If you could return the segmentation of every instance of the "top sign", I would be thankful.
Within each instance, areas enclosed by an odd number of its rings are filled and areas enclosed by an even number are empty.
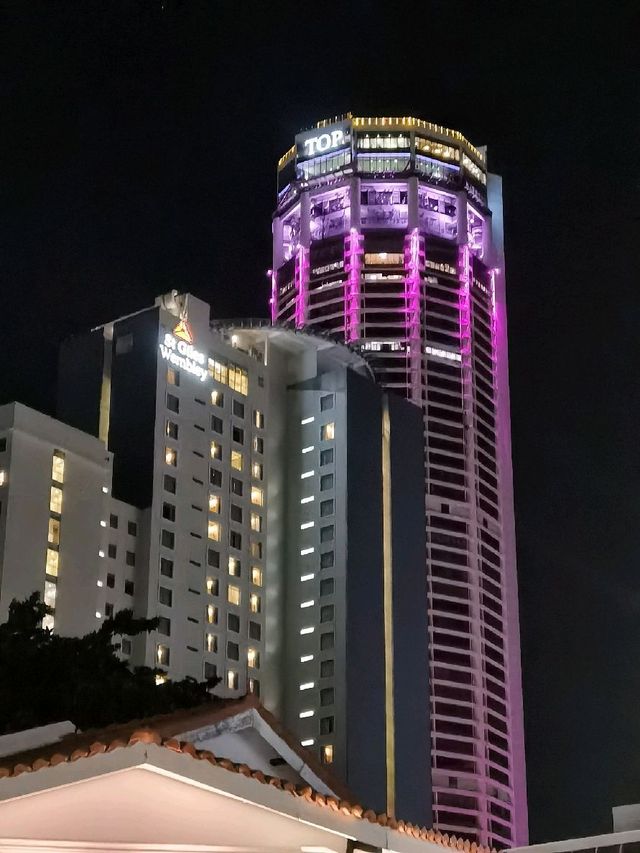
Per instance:
[[[329,153],[345,147],[351,144],[351,124],[348,120],[326,127],[318,128],[296,135],[296,152],[298,161]]]

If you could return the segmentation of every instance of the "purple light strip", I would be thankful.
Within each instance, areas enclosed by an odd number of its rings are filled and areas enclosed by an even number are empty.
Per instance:
[[[299,245],[297,251],[295,262],[295,282],[296,294],[294,319],[296,328],[302,327],[306,324],[307,312],[307,304],[309,273],[309,263],[308,252],[303,246]]]
[[[411,388],[411,399],[420,402],[420,371],[422,359],[420,335],[420,315],[421,271],[424,267],[425,256],[423,243],[417,227],[405,239],[405,300],[407,347],[410,362]]]
[[[276,325],[278,311],[277,304],[277,286],[276,271],[272,269],[267,272],[271,279],[271,297],[269,301],[271,314],[271,321],[272,325]]]
[[[459,280],[461,285],[460,296],[460,324],[461,354],[469,356],[471,344],[470,337],[471,332],[470,328],[471,320],[470,289],[471,277],[472,273],[471,268],[471,257],[469,244],[466,244],[459,247],[458,258],[458,268]]]
[[[356,228],[351,228],[350,233],[345,241],[344,265],[347,277],[344,300],[345,306],[345,338],[348,343],[355,341],[360,337],[360,290],[362,261],[361,257],[363,253],[362,238]]]

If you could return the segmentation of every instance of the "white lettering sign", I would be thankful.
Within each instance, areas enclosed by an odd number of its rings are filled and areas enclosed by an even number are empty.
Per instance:
[[[324,133],[314,137],[304,140],[305,155],[312,156],[317,153],[323,153],[345,144],[345,134],[343,130],[337,129],[328,133]]]
[[[205,354],[195,349],[192,344],[178,339],[169,333],[165,333],[164,339],[159,345],[160,352],[163,359],[167,361],[172,365],[186,371],[197,377],[201,382],[205,381],[207,376],[206,359]]]

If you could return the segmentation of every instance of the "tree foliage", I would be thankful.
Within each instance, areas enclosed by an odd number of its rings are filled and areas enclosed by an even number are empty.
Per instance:
[[[124,610],[103,621],[99,629],[82,637],[61,637],[42,627],[42,620],[49,609],[40,599],[38,592],[23,601],[13,601],[9,608],[8,620],[0,626],[0,734],[67,720],[84,729],[137,719],[213,701],[212,688],[221,680],[217,677],[200,683],[192,678],[155,685],[158,671],[148,667],[130,668],[117,654],[122,636],[136,637],[157,628],[158,619],[136,619],[131,610]]]

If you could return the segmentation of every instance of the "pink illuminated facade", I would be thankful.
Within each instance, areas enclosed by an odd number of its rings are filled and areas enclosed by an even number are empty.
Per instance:
[[[519,630],[512,482],[501,181],[486,170],[486,153],[473,147],[460,133],[413,118],[364,118],[348,116],[301,133],[278,165],[278,205],[274,220],[274,254],[271,307],[273,320],[338,336],[365,355],[381,384],[420,405],[424,414],[428,600],[430,643],[430,703],[434,824],[438,829],[502,849],[527,842],[527,820]]]

